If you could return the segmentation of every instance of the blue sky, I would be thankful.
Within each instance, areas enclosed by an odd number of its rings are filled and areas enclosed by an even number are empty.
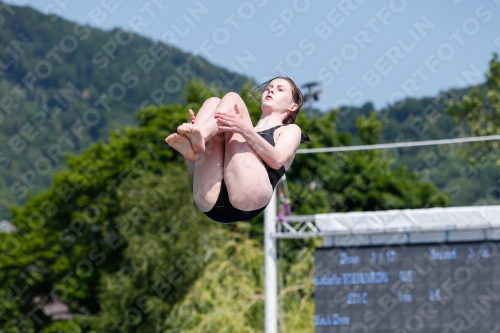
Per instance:
[[[435,95],[440,91],[482,82],[493,52],[500,52],[500,0],[421,0],[417,1],[399,0],[340,0],[336,1],[308,0],[277,1],[263,0],[233,1],[191,1],[141,0],[137,1],[113,0],[88,1],[66,0],[7,0],[9,4],[33,7],[45,13],[54,13],[66,19],[107,30],[117,27],[132,31],[155,40],[162,40],[187,52],[197,53],[213,63],[253,78],[260,82],[277,73],[287,74],[299,85],[316,81],[320,82],[326,92],[316,106],[323,110],[340,105],[361,105],[370,100],[379,109],[406,96],[418,97]]]

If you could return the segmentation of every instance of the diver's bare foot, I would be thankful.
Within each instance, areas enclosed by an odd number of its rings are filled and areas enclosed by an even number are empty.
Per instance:
[[[193,151],[191,145],[191,141],[185,136],[181,134],[175,133],[173,133],[167,137],[165,141],[173,148],[175,149],[183,155],[187,160],[192,162],[196,161],[197,157],[195,153]]]
[[[182,134],[188,137],[191,142],[193,152],[197,154],[203,153],[205,150],[205,143],[201,133],[198,127],[197,127],[193,124],[187,123],[185,123],[181,125],[177,128],[178,133]]]

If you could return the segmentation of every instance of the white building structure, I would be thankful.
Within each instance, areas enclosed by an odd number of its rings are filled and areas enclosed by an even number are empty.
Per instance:
[[[276,199],[273,199],[266,209],[264,219],[265,229],[265,333],[277,333],[277,282],[276,259],[276,239],[290,239],[322,237],[324,246],[350,247],[354,246],[373,245],[458,242],[463,241],[487,241],[500,240],[500,206],[442,207],[435,208],[361,212],[335,213],[285,217],[284,222],[278,221],[276,214]]]

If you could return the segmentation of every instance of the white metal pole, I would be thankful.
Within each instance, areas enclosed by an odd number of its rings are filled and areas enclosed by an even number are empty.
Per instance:
[[[276,230],[276,190],[264,212],[264,240],[265,278],[264,282],[265,286],[265,333],[277,333],[277,279],[276,256],[276,240],[275,236]]]

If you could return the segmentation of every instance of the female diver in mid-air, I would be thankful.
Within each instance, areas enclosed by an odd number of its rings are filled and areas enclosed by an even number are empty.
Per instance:
[[[282,176],[292,163],[303,134],[294,121],[303,103],[303,97],[300,90],[291,79],[284,77],[276,77],[261,86],[267,85],[262,94],[261,106],[262,114],[256,126],[252,124],[246,105],[239,95],[231,92],[227,94],[221,99],[213,97],[206,100],[196,116],[190,110],[191,122],[180,125],[177,131],[166,138],[167,143],[182,154],[187,160],[189,172],[194,176],[193,193],[196,204],[207,216],[216,221],[226,223],[249,220],[263,211],[270,201],[275,187]]]

